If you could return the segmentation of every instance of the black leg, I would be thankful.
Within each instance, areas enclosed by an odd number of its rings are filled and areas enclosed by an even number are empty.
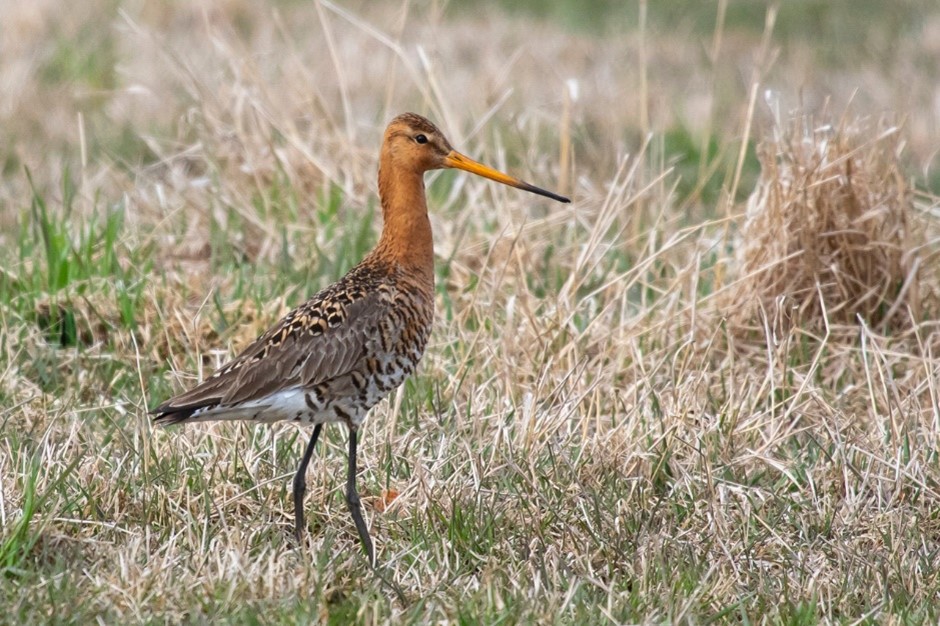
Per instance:
[[[356,487],[356,474],[357,432],[356,428],[350,428],[348,459],[348,470],[346,492],[346,498],[349,509],[354,521],[363,546],[367,553],[370,565],[375,567],[375,561],[373,545],[362,514],[359,496]]]
[[[312,456],[317,441],[323,424],[317,424],[307,445],[299,467],[293,481],[293,491],[295,522],[295,536],[298,542],[302,541],[305,524],[304,519],[303,499],[306,491],[306,471]]]
[[[358,435],[355,427],[350,427],[347,484],[346,497],[350,512],[354,520],[361,542],[367,553],[370,565],[374,573],[379,580],[395,593],[402,604],[407,606],[407,600],[403,592],[398,585],[385,574],[381,568],[377,569],[373,545],[361,511],[361,505],[356,486],[356,472],[357,464],[356,460]]]

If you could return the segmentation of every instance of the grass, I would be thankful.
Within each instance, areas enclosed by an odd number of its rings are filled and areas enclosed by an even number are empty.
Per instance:
[[[63,8],[13,9],[0,76],[0,523],[0,621],[23,623],[696,623],[936,623],[940,583],[940,444],[937,240],[935,64],[929,55],[940,16],[926,3],[909,3],[888,13],[876,3],[786,3],[769,35],[753,3],[729,2],[723,19],[710,7],[651,3],[645,26],[614,2],[602,23],[568,24],[565,2],[543,3],[538,21],[524,7],[479,17],[459,6],[302,3],[137,7],[103,0]],[[344,502],[345,431],[328,426],[308,475],[308,538],[293,545],[290,482],[309,430],[222,424],[153,430],[146,410],[212,371],[289,309],[349,269],[376,241],[375,157],[384,123],[403,109],[427,112],[460,150],[549,189],[568,179],[575,202],[569,208],[452,172],[427,177],[437,260],[437,323],[422,367],[367,420],[360,448],[360,487],[379,558],[407,599],[403,603],[370,573]],[[839,222],[842,165],[853,158],[855,184],[890,195],[857,194],[871,249],[891,260],[854,273],[867,248],[827,247],[832,227],[808,228],[820,215]],[[827,256],[827,273],[801,273],[808,232]],[[831,122],[846,135],[800,134],[806,119]],[[797,4],[822,13],[809,37],[799,27]],[[835,147],[813,166],[800,145]],[[881,141],[882,121],[899,129]],[[795,319],[780,303],[803,306]]]

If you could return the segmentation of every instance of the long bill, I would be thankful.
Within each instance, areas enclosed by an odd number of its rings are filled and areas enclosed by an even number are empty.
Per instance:
[[[444,163],[447,167],[461,169],[486,178],[511,186],[553,199],[560,202],[569,203],[571,199],[540,188],[508,175],[476,161],[452,149],[444,159]]]

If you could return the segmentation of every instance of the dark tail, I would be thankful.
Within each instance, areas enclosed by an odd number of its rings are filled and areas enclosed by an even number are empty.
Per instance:
[[[173,405],[173,399],[162,404],[150,411],[154,424],[162,426],[167,426],[181,423],[188,420],[201,409],[208,409],[215,405]]]
[[[192,414],[194,410],[166,411],[161,411],[160,407],[149,412],[151,413],[154,424],[161,426],[167,426],[177,424],[186,421]]]

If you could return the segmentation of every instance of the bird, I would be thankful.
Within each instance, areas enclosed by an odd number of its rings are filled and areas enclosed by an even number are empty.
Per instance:
[[[294,536],[301,543],[305,526],[303,503],[307,469],[324,424],[341,422],[349,432],[345,499],[370,565],[375,566],[375,553],[356,486],[358,433],[370,409],[405,380],[415,369],[426,348],[434,317],[434,261],[432,232],[425,193],[424,174],[430,170],[455,168],[567,204],[570,199],[540,188],[478,162],[455,150],[437,126],[419,114],[405,113],[392,118],[383,135],[378,168],[378,187],[383,223],[379,240],[373,249],[345,275],[295,308],[237,355],[192,389],[168,399],[151,411],[155,425],[166,425],[221,420],[239,420],[261,423],[288,421],[314,426],[293,480]]]

